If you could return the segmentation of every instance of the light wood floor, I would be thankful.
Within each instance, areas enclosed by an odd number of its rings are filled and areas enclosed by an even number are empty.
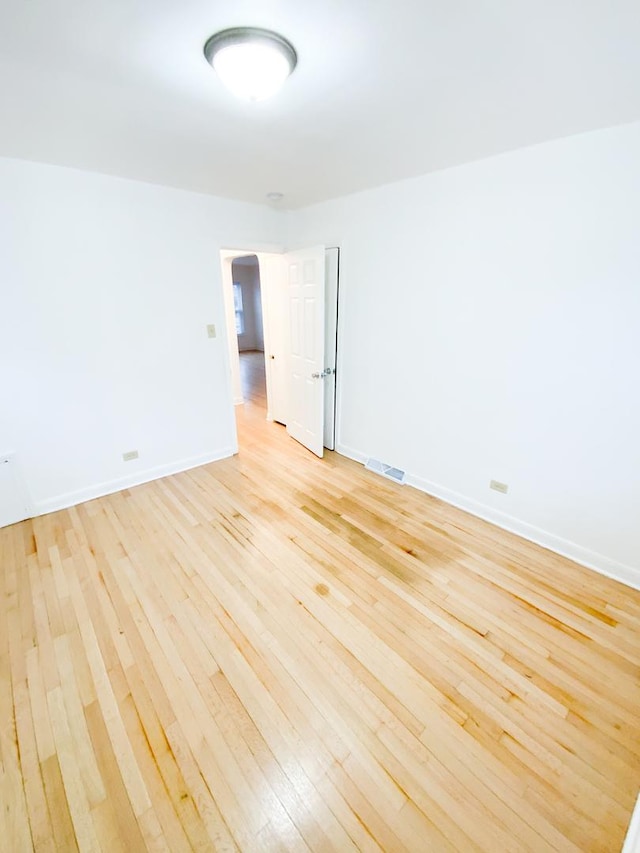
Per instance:
[[[281,427],[264,423],[264,410],[250,403],[238,408],[242,448],[239,456],[0,530],[0,850],[198,850],[571,851],[619,850],[640,784],[640,595],[417,492],[388,482],[334,453],[321,462],[294,443]]]
[[[265,359],[265,352],[251,350],[240,352],[240,376],[242,393],[245,400],[256,406],[266,409],[267,405],[266,394]]]

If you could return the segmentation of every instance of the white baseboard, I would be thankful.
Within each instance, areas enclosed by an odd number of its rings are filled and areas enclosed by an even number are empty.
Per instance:
[[[368,456],[349,447],[336,442],[335,451],[340,454],[357,462],[364,464]]]
[[[92,485],[82,489],[56,496],[47,500],[33,503],[33,515],[39,516],[63,509],[135,486],[210,463],[230,456],[237,452],[233,447],[227,447],[215,452],[185,459],[137,472],[125,477]]]
[[[503,529],[516,534],[529,541],[533,542],[575,562],[636,589],[640,589],[640,570],[624,564],[551,533],[430,481],[407,473],[406,484],[492,523]],[[343,445],[336,445],[337,452],[363,464],[366,460],[367,455]]]

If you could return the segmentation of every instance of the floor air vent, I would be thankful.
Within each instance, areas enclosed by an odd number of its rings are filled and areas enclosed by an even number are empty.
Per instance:
[[[405,478],[405,471],[394,467],[373,458],[368,458],[365,464],[365,468],[390,479],[400,484],[404,484]]]

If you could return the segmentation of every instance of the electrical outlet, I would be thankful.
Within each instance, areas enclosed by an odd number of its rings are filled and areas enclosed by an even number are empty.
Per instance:
[[[207,330],[207,333],[209,338],[216,338],[216,329],[215,324],[210,324],[206,326]]]
[[[504,494],[507,494],[509,488],[507,484],[498,481],[492,480],[490,482],[490,489],[491,489]]]
[[[137,450],[134,450],[123,453],[122,456],[123,461],[131,461],[139,458],[139,454]]]

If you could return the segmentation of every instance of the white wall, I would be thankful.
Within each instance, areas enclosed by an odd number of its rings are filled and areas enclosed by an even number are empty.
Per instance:
[[[0,413],[0,454],[14,453],[35,512],[43,512],[165,473],[232,453],[235,445],[219,253],[220,247],[246,245],[265,249],[274,246],[281,217],[267,208],[73,170],[12,160],[0,160],[0,383],[3,404]],[[140,460],[124,463],[121,453],[137,448]],[[217,339],[207,338],[205,325],[216,323]]]
[[[542,145],[329,202],[289,215],[289,242],[291,246],[320,243],[341,246],[339,377],[341,408],[338,447],[357,458],[371,455],[408,470],[414,483],[581,561],[640,584],[640,123]],[[488,490],[491,478],[510,484],[508,496]]]
[[[253,291],[253,305],[255,332],[255,349],[264,353],[264,333],[262,307],[261,284],[260,279],[258,275],[254,284]]]

